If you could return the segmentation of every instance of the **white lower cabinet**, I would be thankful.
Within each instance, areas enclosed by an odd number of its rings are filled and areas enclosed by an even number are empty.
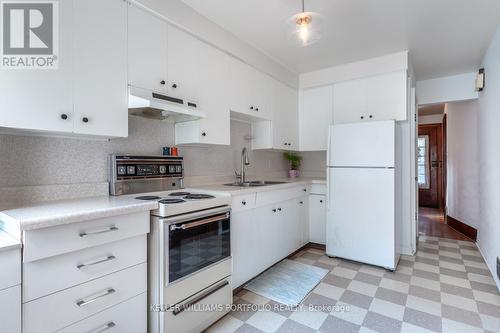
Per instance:
[[[93,220],[27,231],[23,232],[24,245],[22,287],[22,317],[23,333],[52,332],[58,331],[69,332],[103,332],[107,330],[121,332],[147,332],[147,235],[150,223],[149,210],[126,215],[120,215]]]
[[[86,318],[137,295],[147,291],[147,264],[144,263],[94,280],[23,304],[23,330],[25,333],[46,332],[52,332],[61,329],[78,321]],[[142,324],[146,325],[146,321]]]
[[[255,237],[259,234],[258,230],[259,226],[254,210],[247,210],[231,214],[231,251],[233,259],[233,268],[232,279],[234,287],[238,287],[256,275],[260,272],[259,261],[261,258],[261,240]]]
[[[321,244],[326,244],[326,196],[324,195],[311,194],[309,197],[309,238],[310,242]]]
[[[0,290],[0,331],[4,332],[15,333],[21,333],[21,285],[17,285],[6,289]]]
[[[69,326],[59,331],[61,333],[74,333],[89,332],[93,333],[110,331],[111,332],[136,333],[143,333],[147,332],[147,326],[143,324],[147,321],[147,293],[143,293],[108,309]]]
[[[233,260],[233,287],[237,288],[279,261],[285,258],[308,242],[308,234],[307,195],[303,186],[281,190],[262,192],[257,193],[256,204],[254,208],[246,208],[250,203],[249,195],[233,197],[233,204],[238,203],[233,207],[231,238],[231,248]],[[246,202],[245,208],[240,207],[242,200]]]

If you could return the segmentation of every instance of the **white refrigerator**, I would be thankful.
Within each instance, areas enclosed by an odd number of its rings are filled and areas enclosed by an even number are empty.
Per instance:
[[[327,210],[326,251],[327,255],[351,260],[383,267],[394,271],[400,256],[396,253],[397,215],[397,178],[396,153],[397,149],[395,121],[375,121],[371,122],[331,125],[329,131],[329,141],[327,161]]]

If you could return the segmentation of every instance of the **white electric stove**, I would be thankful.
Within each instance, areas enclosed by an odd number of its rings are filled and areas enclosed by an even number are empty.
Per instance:
[[[151,212],[151,226],[148,238],[148,296],[149,310],[148,317],[149,325],[148,332],[158,333],[173,332],[177,333],[190,332],[201,332],[228,312],[232,303],[232,290],[231,279],[232,265],[230,239],[230,210],[231,196],[227,193],[183,188],[183,161],[181,157],[112,155],[110,159],[110,194],[115,195],[133,195],[138,200],[153,200],[158,202],[158,209]]]

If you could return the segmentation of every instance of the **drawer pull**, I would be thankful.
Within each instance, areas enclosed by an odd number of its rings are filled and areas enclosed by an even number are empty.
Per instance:
[[[94,302],[102,298],[110,295],[116,292],[115,289],[111,288],[109,288],[102,292],[94,296],[94,295],[87,297],[77,301],[76,304],[77,305],[80,307],[85,306]]]
[[[99,234],[115,231],[119,230],[118,229],[118,227],[114,226],[110,226],[112,227],[107,227],[103,229],[100,229],[92,231],[85,231],[79,234],[80,237],[82,237]]]
[[[174,306],[173,315],[176,316],[188,309],[192,306],[198,303],[209,296],[221,289],[229,285],[229,282],[226,280],[222,282],[217,284],[203,292],[191,300],[188,301],[182,304],[178,304]]]
[[[87,332],[88,333],[100,333],[105,331],[116,326],[117,325],[113,322],[109,322],[97,328]]]
[[[111,261],[117,258],[116,257],[112,255],[106,257],[105,258],[90,262],[77,265],[76,267],[79,269],[80,269],[92,266],[110,261]]]

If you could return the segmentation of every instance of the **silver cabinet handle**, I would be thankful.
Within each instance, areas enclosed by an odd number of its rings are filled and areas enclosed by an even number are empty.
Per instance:
[[[76,303],[79,307],[85,306],[94,302],[102,298],[110,295],[116,292],[116,290],[112,288],[109,288],[104,291],[94,296],[94,295],[78,300]]]
[[[110,226],[112,227],[107,227],[103,229],[100,229],[92,231],[85,231],[80,233],[79,236],[82,237],[99,234],[115,231],[119,230],[118,229],[118,227],[114,226]]]
[[[116,326],[116,324],[115,323],[111,321],[97,328],[87,332],[88,333],[100,333],[112,328]]]
[[[79,270],[80,269],[92,266],[113,260],[117,258],[113,255],[111,255],[102,259],[98,259],[98,260],[86,263],[80,264],[76,266]]]

